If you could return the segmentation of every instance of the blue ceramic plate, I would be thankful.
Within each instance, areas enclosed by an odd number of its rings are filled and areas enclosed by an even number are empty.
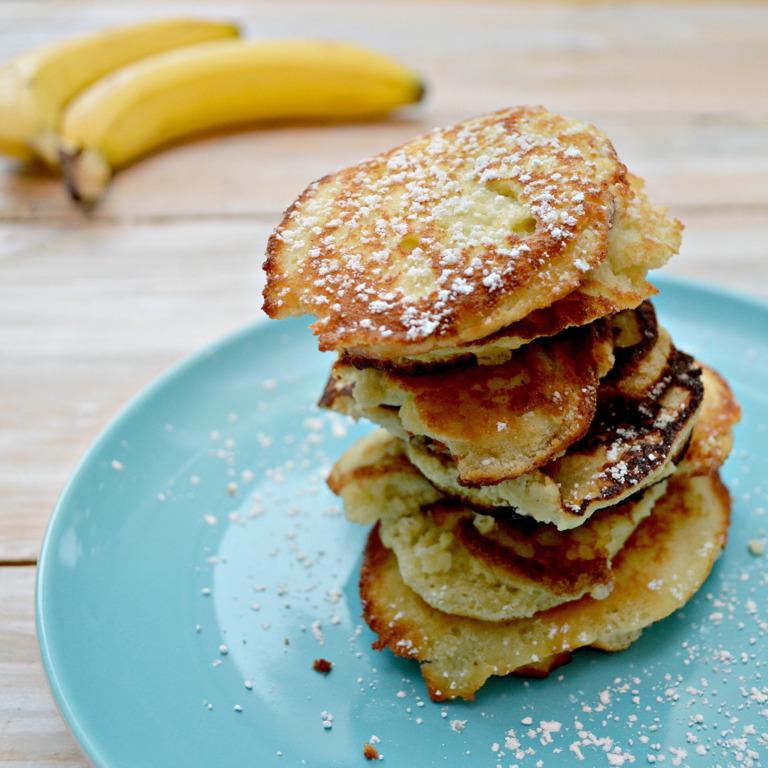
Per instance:
[[[36,596],[39,641],[50,685],[65,719],[91,760],[100,768],[361,766],[364,742],[373,742],[388,766],[609,766],[656,763],[672,766],[755,765],[768,740],[768,559],[760,551],[768,524],[768,307],[750,298],[660,276],[656,309],[678,344],[727,375],[745,412],[724,476],[735,497],[731,540],[706,585],[684,609],[649,629],[629,650],[615,655],[586,650],[546,680],[492,679],[472,702],[434,704],[427,698],[417,664],[371,650],[372,635],[361,620],[356,578],[366,531],[346,522],[323,480],[335,457],[368,428],[315,409],[330,366],[303,322],[257,323],[182,363],[144,392],[114,420],[83,459],[53,513],[41,553]],[[312,670],[316,658],[333,662],[329,675]]]

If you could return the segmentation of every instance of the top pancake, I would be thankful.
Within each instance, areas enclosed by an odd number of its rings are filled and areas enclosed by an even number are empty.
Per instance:
[[[605,136],[593,126],[554,115],[541,108],[515,108],[487,115],[432,133],[313,183],[293,205],[268,241],[264,311],[276,318],[307,313],[315,316],[320,349],[343,351],[369,359],[386,360],[416,356],[482,339],[571,294],[592,279],[622,292],[636,292],[633,306],[654,290],[643,280],[647,269],[661,266],[677,250],[681,227],[648,204]]]

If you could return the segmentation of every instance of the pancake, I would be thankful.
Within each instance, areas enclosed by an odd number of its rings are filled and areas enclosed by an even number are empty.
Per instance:
[[[586,433],[595,415],[599,382],[613,364],[613,339],[606,324],[598,322],[559,334],[556,338],[535,341],[518,350],[506,363],[411,375],[373,368],[359,369],[340,360],[334,365],[321,405],[358,417],[365,417],[402,437],[419,436],[439,445],[455,462],[460,482],[474,485],[493,483],[522,475],[552,460]]]
[[[614,366],[603,382],[601,388],[601,400],[626,398],[641,399],[647,396],[665,374],[673,353],[673,345],[670,335],[658,322],[655,309],[650,301],[645,301],[634,310],[620,312],[611,319],[614,341]]]
[[[455,463],[449,457],[415,441],[404,441],[403,447],[409,459],[430,482],[446,494],[488,514],[502,513],[506,510],[509,514],[529,517],[539,522],[554,524],[561,531],[581,525],[593,510],[588,510],[582,515],[577,515],[565,505],[562,492],[555,481],[540,469],[534,470],[516,478],[489,485],[470,486],[460,483]]]
[[[734,438],[733,428],[741,419],[741,409],[729,385],[721,375],[709,366],[701,365],[704,394],[703,404],[693,430],[691,444],[677,470],[678,474],[693,475],[706,474],[714,471],[722,465],[732,449]]]
[[[598,598],[607,596],[613,585],[611,562],[640,521],[646,517],[667,486],[663,482],[627,502],[603,511],[575,530],[560,532],[555,527],[516,516],[493,517],[437,493],[432,485],[405,460],[400,441],[380,429],[361,441],[342,466],[334,468],[328,485],[343,498],[347,520],[368,524],[379,520],[381,541],[395,552],[404,582],[433,607],[454,614],[494,621],[527,616],[588,593]]]
[[[587,594],[599,599],[605,598],[613,587],[612,560],[641,521],[650,513],[654,503],[664,492],[666,484],[661,483],[635,498],[603,511],[578,528],[562,532],[552,526],[527,519],[493,518],[446,499],[407,515],[393,517],[388,510],[381,517],[379,531],[382,543],[395,552],[402,580],[431,606],[447,613],[492,621],[500,621],[528,616]]]
[[[320,349],[341,351],[370,360],[399,360],[480,340],[583,288],[588,296],[613,296],[617,308],[635,305],[655,291],[645,280],[646,271],[663,265],[679,247],[681,226],[645,200],[638,181],[633,182],[606,136],[593,126],[549,113],[545,109],[520,107],[485,115],[426,135],[312,183],[290,207],[268,242],[263,310],[274,319],[311,313]]]
[[[561,531],[578,526],[598,510],[616,503],[672,474],[688,445],[704,398],[699,366],[687,355],[674,348],[666,331],[657,325],[652,307],[644,305],[636,310],[623,313],[615,319],[616,339],[614,368],[601,380],[595,415],[585,436],[568,447],[564,454],[521,476],[493,484],[471,484],[462,479],[455,461],[426,441],[410,438],[405,446],[408,457],[429,480],[444,492],[478,508],[508,508],[542,522],[554,523]],[[721,399],[717,390],[713,390],[711,412],[716,419]],[[719,454],[723,459],[728,451]]]
[[[587,435],[566,453],[546,466],[543,471],[556,482],[561,492],[564,506],[573,515],[582,517],[600,508],[614,503],[648,484],[657,482],[674,471],[676,461],[681,460],[687,447],[703,397],[703,386],[700,380],[700,369],[690,356],[674,349],[667,372],[645,397],[639,400],[620,398],[601,403]]]
[[[345,350],[343,354],[345,362],[358,368],[375,368],[409,374],[428,373],[443,369],[449,369],[474,365],[497,365],[508,361],[517,349],[534,340],[545,337],[552,337],[569,328],[585,325],[616,311],[617,303],[610,299],[597,295],[593,296],[579,288],[546,308],[534,311],[522,319],[482,339],[456,347],[439,349],[420,355],[383,360],[363,357]]]
[[[403,442],[383,429],[377,429],[356,441],[336,462],[327,479],[327,483],[332,492],[343,499],[345,516],[348,521],[364,525],[370,525],[378,521],[384,510],[393,517],[408,514],[443,499],[444,495],[428,481],[408,459],[403,450]]]
[[[382,543],[396,554],[402,580],[431,606],[447,613],[490,621],[500,621],[529,616],[589,593],[598,600],[606,597],[613,587],[612,560],[664,490],[666,484],[660,483],[637,498],[603,511],[578,528],[560,532],[553,526],[526,519],[494,518],[445,499],[407,515],[393,516],[387,511],[382,515],[379,530]]]
[[[612,649],[624,648],[639,632],[683,606],[702,585],[726,543],[730,514],[730,497],[718,474],[671,479],[667,493],[656,503],[652,514],[641,523],[613,562],[614,589],[601,601],[585,596],[528,617],[506,621],[487,621],[452,615],[431,607],[403,582],[395,554],[381,544],[378,526],[372,528],[365,551],[359,582],[365,621],[379,637],[372,647],[419,661],[430,697],[436,701],[458,698],[471,699],[490,676],[525,671],[532,664],[534,673],[547,673],[553,659],[563,661],[575,649],[591,645]]]

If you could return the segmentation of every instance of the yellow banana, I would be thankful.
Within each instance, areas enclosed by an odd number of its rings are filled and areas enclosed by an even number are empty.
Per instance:
[[[103,30],[46,44],[22,54],[0,68],[0,152],[26,160],[41,158],[53,166],[58,165],[59,153],[57,136],[62,110],[75,94],[109,72],[128,63],[163,50],[239,34],[237,26],[203,19],[185,18],[163,18]]]
[[[424,85],[413,71],[396,60],[361,45],[312,39],[246,40],[212,41],[159,54],[119,69],[82,92],[67,109],[62,122],[62,133],[66,146],[61,163],[70,192],[77,201],[92,203],[100,196],[113,171],[169,143],[215,128],[247,125],[266,121],[315,120],[335,121],[380,118],[397,107],[420,100]]]

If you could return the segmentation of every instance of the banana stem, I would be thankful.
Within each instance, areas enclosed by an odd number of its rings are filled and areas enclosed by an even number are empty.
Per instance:
[[[88,209],[92,208],[102,197],[111,179],[112,173],[111,169],[101,153],[90,148],[84,150],[79,147],[69,147],[61,149],[59,154],[60,164],[66,187],[73,201]]]

